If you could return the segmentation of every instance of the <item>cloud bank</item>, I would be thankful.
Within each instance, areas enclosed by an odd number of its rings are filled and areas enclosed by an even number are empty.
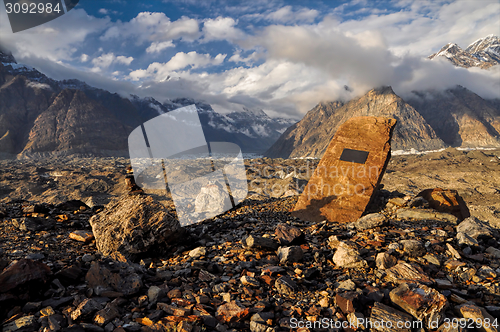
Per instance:
[[[60,19],[22,33],[10,34],[5,14],[0,14],[0,44],[12,51],[18,59],[56,78],[79,78],[90,84],[116,92],[151,96],[161,101],[179,96],[205,100],[222,112],[243,108],[261,108],[271,115],[299,118],[320,101],[341,99],[346,100],[366,93],[369,89],[388,84],[403,97],[416,90],[449,88],[459,84],[486,98],[500,98],[500,65],[487,70],[457,68],[444,59],[428,60],[428,56],[449,42],[455,42],[464,48],[477,39],[490,34],[500,35],[500,3],[496,1],[402,1],[374,2],[357,1],[329,7],[324,4],[308,7],[275,2],[256,2],[254,7],[233,6],[210,14],[210,6],[200,6],[199,12],[173,19],[162,12],[148,11],[140,12],[128,21],[111,21],[110,17],[98,18],[90,15],[83,9],[75,9]],[[102,15],[107,8],[102,8],[98,10]]]

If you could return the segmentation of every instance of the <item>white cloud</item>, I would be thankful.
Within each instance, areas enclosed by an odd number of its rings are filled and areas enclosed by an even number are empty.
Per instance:
[[[208,54],[200,54],[194,51],[187,53],[179,52],[171,58],[168,62],[164,63],[155,62],[149,65],[147,69],[136,70],[130,73],[129,77],[133,80],[139,80],[147,78],[152,78],[157,81],[163,81],[174,72],[190,67],[190,69],[204,68],[204,67],[220,65],[226,57],[226,54],[219,54],[213,58]]]
[[[256,52],[251,53],[251,54],[246,57],[242,57],[240,51],[236,51],[234,55],[229,58],[228,61],[239,63],[251,64],[253,63],[261,57],[261,55]]]
[[[89,35],[98,34],[110,26],[110,18],[97,18],[89,15],[82,9],[74,9],[66,14],[54,20],[42,25],[20,32],[14,34],[11,29],[8,18],[5,11],[0,10],[0,42],[3,47],[11,51],[18,61],[22,61],[24,58],[37,57],[48,59],[55,62],[60,61],[70,61],[74,59],[73,55]]]
[[[166,41],[164,42],[153,42],[146,50],[147,53],[156,53],[160,52],[165,49],[171,47],[175,47],[175,46],[172,41]]]
[[[197,38],[200,34],[197,20],[184,17],[172,22],[164,13],[156,12],[142,12],[128,22],[115,24],[107,30],[101,38],[104,41],[114,39],[133,39],[136,44],[140,45],[148,41],[155,42],[174,40],[180,38],[191,41]]]
[[[86,63],[89,59],[89,56],[88,55],[83,53],[82,55],[81,53],[80,60],[80,61],[84,63],[85,61]]]
[[[286,6],[277,10],[266,15],[266,19],[272,21],[281,23],[300,22],[313,22],[319,14],[318,10],[312,9],[303,8],[294,12],[291,6]]]
[[[112,53],[107,53],[95,58],[91,61],[94,66],[92,70],[96,72],[100,71],[109,67],[113,64],[119,64],[130,65],[131,63],[134,59],[133,57],[129,57],[123,56],[122,55],[116,56],[111,52]]]
[[[101,8],[101,10],[100,8],[98,12],[101,14],[106,15],[107,15],[109,11],[107,9],[103,8]]]
[[[204,25],[202,30],[204,35],[203,40],[206,42],[214,40],[223,40],[234,41],[242,38],[245,36],[244,32],[239,29],[235,27],[237,21],[230,17],[224,17],[220,16],[215,19],[209,19],[204,22]]]

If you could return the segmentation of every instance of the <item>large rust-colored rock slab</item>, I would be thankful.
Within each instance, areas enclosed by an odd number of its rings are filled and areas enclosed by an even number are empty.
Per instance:
[[[355,221],[362,215],[382,177],[390,157],[390,143],[396,120],[391,118],[365,116],[352,118],[347,121],[339,128],[294,208],[293,215],[303,220],[318,222],[325,220],[342,223]]]

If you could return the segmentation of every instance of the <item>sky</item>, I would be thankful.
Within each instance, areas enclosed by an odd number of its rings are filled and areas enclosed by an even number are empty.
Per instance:
[[[477,0],[473,1],[410,1],[406,0],[380,1],[356,0],[352,1],[216,0],[157,0],[135,1],[113,0],[80,0],[77,6],[66,14],[48,23],[13,34],[5,10],[0,4],[0,47],[11,51],[18,62],[31,65],[53,79],[79,79],[91,85],[124,95],[135,94],[142,97],[151,96],[160,101],[182,97],[192,98],[210,103],[216,111],[225,112],[246,108],[263,110],[270,115],[300,119],[309,110],[322,101],[347,100],[361,95],[378,86],[391,85],[396,93],[403,97],[410,95],[412,90],[445,89],[459,84],[486,98],[500,98],[500,65],[489,70],[456,68],[446,60],[427,60],[429,56],[451,41],[464,48],[476,40],[491,34],[500,36],[500,1]]]

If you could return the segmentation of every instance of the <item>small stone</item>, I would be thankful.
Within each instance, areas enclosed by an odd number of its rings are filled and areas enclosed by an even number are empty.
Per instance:
[[[285,275],[277,279],[275,283],[275,286],[280,294],[286,295],[290,295],[294,293],[297,288],[296,284],[290,277]]]
[[[365,319],[363,314],[359,312],[352,312],[347,315],[347,319],[349,323],[349,327],[353,328],[357,330],[365,330],[366,328],[365,324],[364,323]]]
[[[326,297],[324,297],[320,299],[319,304],[322,308],[328,308],[330,306],[330,302],[328,298]]]
[[[45,255],[41,253],[31,253],[26,256],[26,259],[34,260],[35,261],[41,260],[45,258]]]
[[[273,332],[276,331],[272,328],[260,322],[255,321],[251,321],[250,324],[250,331],[253,332]]]
[[[250,235],[245,239],[245,243],[248,248],[253,248],[266,250],[270,250],[274,251],[274,250],[278,249],[279,246],[277,242],[272,239],[256,236]]]
[[[165,291],[157,286],[150,286],[147,293],[149,303],[154,304],[158,301],[158,299],[162,297]]]
[[[498,275],[497,274],[491,267],[487,266],[481,266],[477,272],[478,275],[483,277],[486,278],[497,278]]]
[[[409,256],[412,257],[419,257],[423,256],[426,252],[426,250],[421,241],[415,240],[402,240],[404,241],[400,241],[400,242],[403,247],[404,252]]]
[[[472,246],[476,247],[479,245],[476,239],[472,238],[472,237],[465,233],[459,232],[456,237],[458,242],[459,246]]]
[[[71,239],[82,242],[87,243],[93,240],[94,238],[94,236],[92,232],[83,230],[76,230],[78,231],[73,231],[69,236]]]
[[[201,257],[206,255],[206,248],[204,247],[197,247],[189,252],[189,256],[196,259],[197,258]]]
[[[193,325],[190,323],[186,321],[181,321],[177,326],[176,332],[191,332],[193,329]]]
[[[333,262],[338,266],[344,268],[359,268],[367,266],[367,262],[361,258],[357,250],[342,242],[341,242],[338,247],[332,259]]]
[[[342,311],[346,315],[356,310],[359,304],[359,299],[360,293],[350,291],[352,292],[349,292],[337,293],[335,297],[335,302],[336,304]]]
[[[249,309],[242,306],[233,301],[222,305],[218,307],[216,314],[216,318],[220,321],[226,323],[234,322],[239,321],[245,318],[249,315]]]
[[[446,243],[447,248],[449,253],[450,253],[453,258],[457,259],[461,259],[461,255],[458,252],[450,243]]]
[[[386,223],[387,219],[383,214],[379,213],[372,213],[374,214],[369,214],[362,217],[355,222],[354,225],[356,229],[361,231],[378,227],[382,226]]]
[[[373,329],[378,331],[387,332],[393,331],[404,332],[411,332],[412,323],[413,319],[411,316],[379,302],[375,302],[372,309],[370,317],[372,324]],[[392,328],[388,329],[387,326],[392,326]]]
[[[304,239],[304,235],[301,230],[296,227],[292,226],[283,223],[279,223],[275,230],[276,237],[280,243],[282,245],[286,246],[295,244],[295,245],[303,243]]]
[[[94,290],[95,294],[100,295],[103,290],[114,290],[125,295],[131,295],[137,293],[143,285],[141,277],[136,273],[133,267],[125,263],[114,261],[112,266],[100,261],[94,261],[86,275],[85,279],[87,282],[89,287]]]
[[[498,328],[490,324],[486,324],[486,321],[493,322],[495,319],[483,308],[477,306],[471,303],[467,303],[462,305],[457,308],[463,317],[463,318],[472,320],[475,322],[482,322],[478,326],[480,331],[489,332],[498,332]]]
[[[389,254],[385,252],[381,253],[378,253],[376,257],[376,265],[378,269],[384,270],[392,267],[397,264],[397,259]]]
[[[40,310],[40,309],[42,306],[42,302],[27,302],[22,309],[23,312],[26,313],[31,313]]]
[[[223,301],[228,303],[231,302],[232,298],[232,294],[231,293],[223,292],[224,293],[219,293],[219,294],[221,297]]]
[[[488,224],[472,216],[465,219],[456,227],[457,233],[463,233],[477,240],[481,239],[494,238],[496,234],[498,236],[497,232],[491,228]]]
[[[76,320],[83,316],[86,316],[96,312],[97,311],[102,309],[102,305],[98,302],[92,299],[86,299],[80,303],[76,309],[72,312],[71,313],[71,319]]]
[[[37,331],[39,325],[35,316],[31,315],[29,316],[21,317],[10,323],[3,325],[3,332],[25,331]]]
[[[434,210],[418,209],[402,208],[396,211],[396,217],[399,219],[407,219],[419,221],[420,220],[439,220],[448,222],[452,224],[457,224],[459,220],[458,218],[451,214],[438,212]]]
[[[46,307],[40,310],[40,314],[43,316],[50,316],[55,314],[55,312],[52,307],[48,306],[49,307]]]
[[[406,262],[400,262],[391,268],[386,270],[387,276],[389,280],[395,283],[399,284],[409,282],[407,283],[416,282],[421,283],[426,285],[430,285],[435,282],[425,274],[419,266],[414,264],[410,264]]]
[[[241,283],[246,286],[260,287],[260,282],[256,279],[252,277],[246,276],[242,276],[240,279]]]
[[[292,246],[288,247],[279,247],[277,252],[278,260],[279,258],[281,264],[291,264],[295,262],[299,262],[302,260],[303,256],[303,251],[301,247],[299,246]]]
[[[485,251],[492,257],[498,259],[500,259],[500,250],[493,247],[488,247]]]
[[[339,282],[338,287],[337,285],[336,291],[337,293],[342,292],[348,291],[352,291],[356,290],[356,284],[350,279],[347,280]]]
[[[0,293],[3,293],[22,285],[32,281],[37,281],[37,283],[42,283],[47,281],[51,272],[50,268],[45,264],[24,258],[12,263],[0,273]]]
[[[94,319],[95,324],[100,325],[98,326],[103,326],[107,324],[117,317],[119,317],[119,312],[115,306],[110,304],[109,304],[103,309],[98,311]]]
[[[391,301],[416,318],[424,322],[427,328],[431,328],[437,321],[437,327],[445,317],[444,314],[448,304],[446,297],[432,288],[419,284],[408,283],[403,283],[390,292]]]
[[[441,264],[438,258],[433,254],[429,253],[423,256],[423,258],[428,262],[431,264],[438,266],[442,265]]]
[[[84,254],[82,257],[82,261],[85,262],[90,262],[94,260],[95,258],[95,256],[90,254]]]
[[[428,202],[430,207],[438,211],[452,214],[460,220],[462,220],[470,216],[470,213],[465,202],[456,190],[444,189],[438,188],[433,189],[427,189],[422,191],[417,195],[424,198]]]

